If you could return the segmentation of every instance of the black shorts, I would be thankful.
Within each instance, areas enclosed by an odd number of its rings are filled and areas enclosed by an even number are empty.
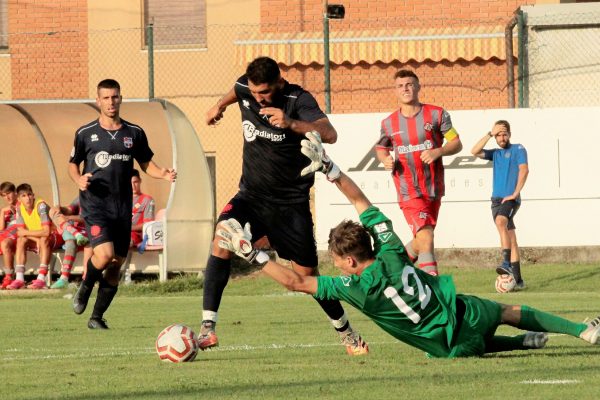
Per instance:
[[[494,222],[496,219],[496,217],[500,215],[508,218],[508,222],[507,226],[508,230],[512,230],[516,229],[513,219],[515,215],[520,207],[520,203],[515,200],[510,200],[502,203],[502,198],[492,198],[492,203],[491,208]]]
[[[318,261],[312,216],[309,202],[286,204],[274,204],[264,200],[255,200],[242,196],[238,193],[225,207],[219,216],[218,221],[234,218],[243,226],[246,222],[250,222],[253,242],[266,235],[272,248],[277,252],[279,257],[292,261],[302,266],[314,268],[318,265]]]
[[[119,218],[110,217],[100,214],[96,214],[83,217],[85,224],[87,233],[91,246],[95,247],[103,243],[113,242],[115,256],[126,257],[129,249],[131,237],[131,216],[126,216]]]

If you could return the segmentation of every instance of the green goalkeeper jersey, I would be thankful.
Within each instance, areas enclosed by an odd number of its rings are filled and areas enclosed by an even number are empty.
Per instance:
[[[375,261],[359,275],[333,277],[319,276],[317,293],[313,296],[320,299],[343,300],[361,311],[387,332],[399,340],[424,351],[435,357],[449,357],[456,332],[456,296],[455,287],[450,276],[435,277],[421,271],[412,264],[400,239],[393,231],[392,223],[377,207],[371,206],[360,215],[360,221],[368,230],[374,241]]]

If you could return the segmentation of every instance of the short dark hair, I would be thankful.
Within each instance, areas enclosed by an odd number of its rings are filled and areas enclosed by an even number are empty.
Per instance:
[[[7,181],[0,183],[0,193],[5,194],[3,193],[15,192],[16,190],[15,184],[11,182]]]
[[[339,256],[351,255],[359,262],[368,260],[374,257],[374,251],[371,244],[371,238],[367,230],[359,223],[349,220],[344,220],[334,228],[330,230],[328,244],[329,251]]]
[[[247,66],[246,73],[247,78],[254,84],[258,85],[266,83],[270,85],[275,83],[279,80],[281,75],[279,67],[276,61],[268,57],[259,57],[255,59]]]
[[[33,193],[33,190],[30,184],[26,183],[21,183],[23,184],[18,185],[16,189],[17,194],[19,194],[22,192]]]
[[[112,79],[105,79],[101,81],[100,81],[97,86],[97,92],[101,89],[117,89],[120,93],[120,85],[116,80]]]
[[[419,82],[419,79],[415,72],[411,70],[402,69],[397,71],[394,76],[394,80],[398,78],[402,78],[411,77],[415,79],[416,79],[417,82]]]
[[[138,170],[134,168],[132,171],[131,177],[134,178],[132,177],[137,177],[141,179],[140,174]]]
[[[504,126],[507,130],[508,133],[511,133],[511,129],[510,124],[508,121],[504,120],[497,120],[494,125],[500,125]]]

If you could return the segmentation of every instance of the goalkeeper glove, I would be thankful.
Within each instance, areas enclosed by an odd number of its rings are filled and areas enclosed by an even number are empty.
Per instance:
[[[264,265],[270,259],[267,253],[260,250],[253,248],[251,242],[252,236],[249,223],[245,224],[244,229],[236,219],[232,218],[221,222],[221,228],[217,229],[217,235],[223,238],[218,241],[219,247],[234,253],[254,265]]]
[[[332,182],[338,179],[341,174],[339,167],[327,156],[323,148],[320,134],[316,131],[306,132],[306,139],[301,141],[301,152],[312,161],[311,163],[301,171],[301,177],[316,171],[319,171],[325,174],[327,179]]]

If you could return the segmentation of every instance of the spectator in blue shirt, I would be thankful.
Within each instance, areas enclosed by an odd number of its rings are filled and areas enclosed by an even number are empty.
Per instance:
[[[525,288],[525,284],[521,276],[520,265],[520,257],[515,230],[514,217],[520,206],[521,202],[520,194],[525,184],[529,172],[526,149],[520,144],[510,143],[511,131],[509,121],[499,120],[494,125],[492,129],[475,144],[471,152],[475,157],[493,161],[493,183],[492,204],[491,208],[494,221],[499,233],[502,251],[503,263],[495,270],[500,274],[509,274],[513,276],[517,284],[514,290],[521,290]],[[490,149],[484,149],[485,145],[493,137],[500,148]]]

